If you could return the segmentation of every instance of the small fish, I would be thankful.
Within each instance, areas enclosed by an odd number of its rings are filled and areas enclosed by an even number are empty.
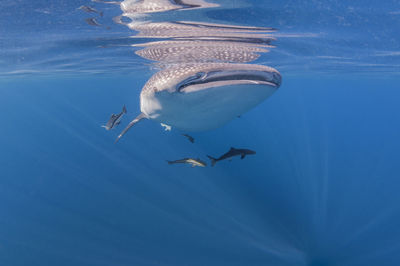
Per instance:
[[[206,163],[198,158],[197,159],[189,158],[185,158],[183,159],[172,161],[168,161],[167,160],[168,164],[173,164],[182,163],[191,164],[193,168],[194,167],[197,166],[201,167],[205,167],[206,165]]]
[[[101,12],[97,10],[94,8],[87,6],[81,5],[83,6],[81,6],[77,9],[80,9],[88,13],[95,13],[99,14],[100,17],[103,17],[103,12]]]
[[[127,108],[126,110],[125,104],[122,109],[121,113],[117,114],[112,114],[106,125],[102,125],[101,127],[103,127],[107,130],[113,129],[115,127],[120,124],[121,118],[122,120],[123,115],[127,113]]]
[[[171,131],[171,126],[168,125],[163,123],[160,123],[163,128],[164,126],[164,130],[167,131]]]
[[[118,5],[122,3],[119,1],[112,1],[98,0],[92,0],[92,2],[95,2],[109,4],[118,4]]]
[[[192,143],[194,143],[194,138],[191,136],[187,134],[181,134],[184,136]]]
[[[92,26],[100,26],[102,25],[98,23],[95,18],[89,18],[85,19],[86,23]]]
[[[257,152],[247,149],[238,149],[231,147],[229,151],[218,158],[214,158],[208,155],[207,156],[211,161],[211,165],[214,166],[217,161],[222,161],[220,160],[229,159],[229,161],[232,157],[240,155],[242,160],[243,159],[244,159],[246,155],[251,155],[256,153]]]

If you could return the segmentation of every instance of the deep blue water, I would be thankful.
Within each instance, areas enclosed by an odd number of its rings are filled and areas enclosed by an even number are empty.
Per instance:
[[[396,1],[216,1],[221,7],[163,12],[153,15],[156,21],[189,20],[225,24],[276,28],[274,47],[255,62],[272,66],[281,72],[283,80],[281,87],[273,96],[240,117],[216,130],[194,133],[195,143],[191,144],[176,129],[169,132],[153,121],[144,121],[133,128],[115,145],[115,137],[139,111],[139,90],[157,70],[157,66],[135,54],[130,45],[149,41],[130,37],[135,34],[124,25],[115,24],[111,18],[122,14],[118,5],[81,1],[19,1],[1,0],[0,5],[0,115],[2,126],[0,134],[0,266],[93,265],[278,265],[400,266],[400,174],[399,50],[400,8]],[[256,155],[219,162],[215,167],[193,168],[187,165],[167,165],[166,160],[191,157],[219,156],[232,146],[257,150]],[[118,128],[109,132],[101,128],[111,113],[118,113],[124,103],[129,111]],[[83,4],[104,11],[103,17],[76,9]],[[89,17],[96,17],[101,26],[88,25],[84,20]]]

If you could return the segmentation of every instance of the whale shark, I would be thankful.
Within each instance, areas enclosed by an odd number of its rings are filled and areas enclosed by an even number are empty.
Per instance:
[[[135,124],[145,118],[174,127],[187,132],[205,131],[217,128],[249,110],[262,102],[276,91],[281,83],[281,74],[273,68],[267,66],[252,64],[214,63],[197,63],[193,64],[178,65],[166,68],[154,74],[146,83],[142,89],[140,96],[140,107],[141,113],[134,119],[128,125],[117,138],[116,142]]]

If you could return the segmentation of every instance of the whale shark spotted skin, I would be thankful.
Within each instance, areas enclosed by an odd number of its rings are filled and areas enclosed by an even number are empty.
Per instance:
[[[187,132],[204,131],[219,127],[256,106],[274,93],[279,87],[281,83],[281,76],[278,71],[270,67],[260,65],[248,64],[214,63],[199,63],[197,64],[180,65],[161,70],[152,76],[142,89],[140,96],[140,104],[141,114],[130,123],[118,137],[117,141],[135,124],[143,118],[151,119]]]

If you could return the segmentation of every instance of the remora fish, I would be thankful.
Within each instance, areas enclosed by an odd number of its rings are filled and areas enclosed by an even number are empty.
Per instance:
[[[115,127],[120,124],[120,122],[124,114],[127,113],[127,108],[126,110],[125,104],[122,109],[121,113],[117,114],[112,114],[106,125],[102,125],[101,127],[103,127],[107,130],[109,130]]]
[[[151,119],[185,131],[203,131],[219,127],[259,104],[274,93],[279,87],[281,83],[281,74],[276,70],[267,66],[257,65],[221,63],[199,63],[195,64],[180,65],[162,70],[151,77],[142,89],[140,96],[140,104],[141,114],[134,119],[118,136],[117,141],[135,124],[143,118]]]
[[[194,138],[191,136],[187,134],[181,134],[184,136],[192,143],[194,143]]]
[[[206,165],[207,164],[203,161],[197,158],[198,159],[189,158],[185,158],[183,159],[172,161],[168,161],[167,160],[168,164],[173,164],[182,163],[191,164],[193,168],[194,167],[197,166],[201,167],[205,167]]]
[[[232,147],[231,147],[229,151],[218,158],[214,158],[208,155],[207,156],[211,161],[211,165],[214,166],[216,162],[236,156],[240,155],[242,160],[243,159],[244,159],[246,155],[251,155],[256,153],[257,152],[247,149],[236,149]]]

